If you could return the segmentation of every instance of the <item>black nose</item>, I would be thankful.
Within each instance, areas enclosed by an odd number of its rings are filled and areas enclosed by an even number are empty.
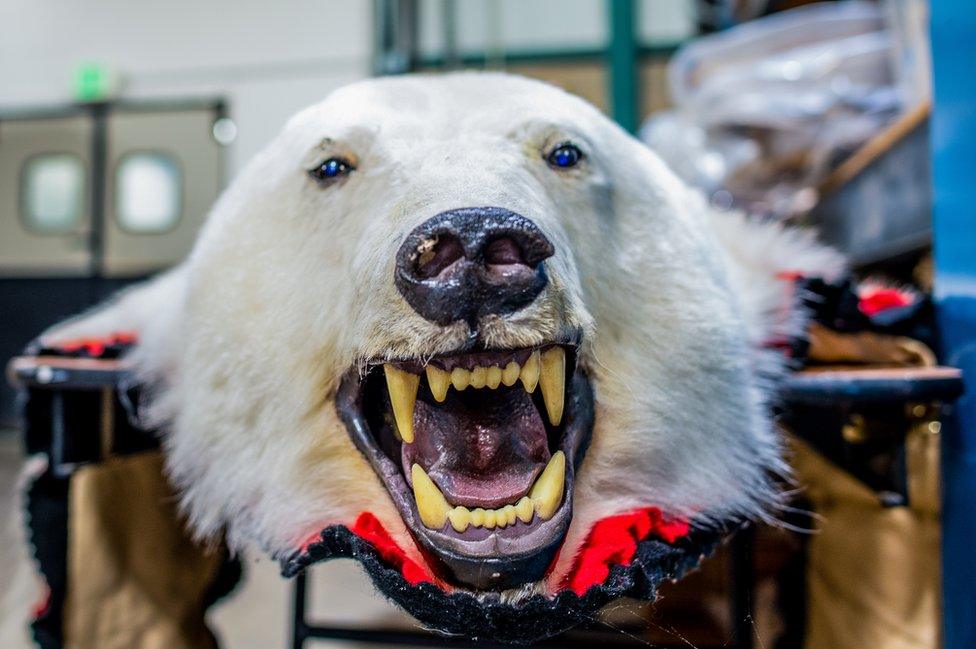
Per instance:
[[[555,252],[552,244],[532,221],[511,211],[496,207],[473,207],[443,212],[422,223],[409,234],[399,250],[396,261],[395,284],[412,308],[425,318],[442,326],[462,319],[474,325],[484,315],[513,312],[531,303],[546,285],[547,279],[542,262]]]

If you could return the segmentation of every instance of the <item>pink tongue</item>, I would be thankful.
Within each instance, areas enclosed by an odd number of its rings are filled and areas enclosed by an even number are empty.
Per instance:
[[[402,446],[402,461],[405,475],[410,476],[413,463],[418,463],[441,489],[450,504],[471,507],[495,508],[513,503],[526,494],[550,457],[545,426],[530,396],[518,385],[512,388],[450,391],[444,403],[437,403],[422,389],[415,406],[414,421],[415,441]]]

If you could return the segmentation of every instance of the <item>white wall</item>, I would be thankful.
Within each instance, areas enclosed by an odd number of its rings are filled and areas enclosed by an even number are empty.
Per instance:
[[[273,136],[290,114],[324,96],[335,87],[370,74],[373,42],[373,1],[363,0],[0,0],[0,108],[70,102],[73,73],[79,62],[99,62],[119,72],[123,81],[122,98],[226,97],[240,135],[227,154],[231,175]],[[457,0],[460,49],[479,52],[489,45],[515,50],[603,47],[608,34],[606,0]],[[689,34],[693,26],[693,0],[640,0],[638,31],[644,43],[670,42]],[[437,54],[442,46],[441,14],[444,0],[421,0],[421,50]],[[501,37],[492,43],[493,30]],[[491,15],[498,17],[493,29]]]
[[[0,108],[70,102],[72,98],[72,77],[78,63],[96,61],[120,72],[124,84],[121,96],[129,98],[225,97],[240,132],[237,141],[230,147],[228,161],[232,174],[270,139],[293,112],[325,96],[333,88],[370,74],[373,40],[372,3],[368,0],[166,0],[0,0]]]

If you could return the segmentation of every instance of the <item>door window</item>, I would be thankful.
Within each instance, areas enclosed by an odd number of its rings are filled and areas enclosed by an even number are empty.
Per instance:
[[[24,164],[21,175],[21,210],[23,222],[28,229],[38,234],[62,234],[77,230],[82,219],[84,208],[86,173],[84,163],[77,155],[69,153],[45,153],[31,156]]]
[[[127,154],[121,158],[116,168],[115,181],[115,216],[120,228],[133,234],[157,234],[172,230],[180,221],[182,209],[182,174],[179,164],[173,156],[160,152],[138,152]]]

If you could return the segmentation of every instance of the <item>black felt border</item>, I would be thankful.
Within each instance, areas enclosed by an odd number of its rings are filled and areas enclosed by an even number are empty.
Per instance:
[[[26,488],[24,519],[30,553],[49,591],[47,605],[29,624],[34,642],[43,649],[58,649],[62,648],[64,631],[62,617],[67,591],[68,501],[69,483],[67,479],[54,477],[49,470],[31,479]]]
[[[480,599],[466,592],[447,593],[429,582],[411,586],[398,570],[384,562],[371,544],[341,525],[325,528],[319,541],[308,546],[305,551],[282,561],[282,576],[293,577],[312,564],[336,558],[353,558],[360,562],[378,590],[398,604],[425,626],[444,634],[515,644],[528,644],[559,634],[582,623],[591,621],[598,610],[608,603],[622,597],[653,600],[661,583],[679,578],[694,568],[720,544],[726,532],[695,531],[672,544],[656,539],[641,541],[630,566],[613,566],[605,583],[590,588],[582,597],[569,590],[562,591],[552,598],[534,595],[514,605],[488,597]]]

